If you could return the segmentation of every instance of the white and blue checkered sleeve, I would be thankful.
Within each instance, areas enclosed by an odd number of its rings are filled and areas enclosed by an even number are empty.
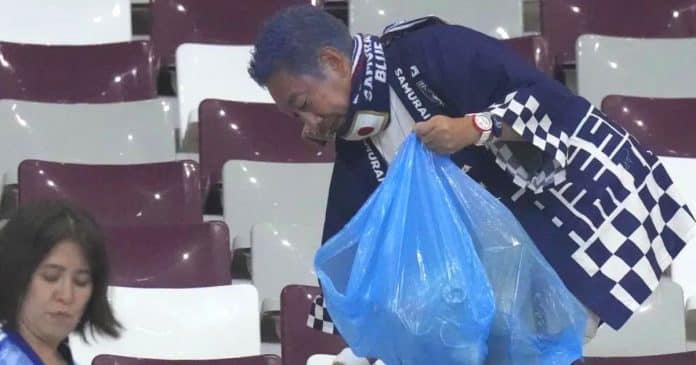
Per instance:
[[[510,126],[515,132],[543,152],[542,167],[536,171],[529,171],[523,167],[507,144],[496,139],[493,140],[485,146],[495,155],[497,164],[504,170],[512,175],[514,183],[522,188],[526,188],[537,193],[541,192],[545,187],[558,184],[566,179],[564,169],[567,162],[569,139],[568,135],[561,125],[555,123],[536,97],[529,91],[524,89],[509,93],[502,102],[493,104],[488,108],[488,112]]]

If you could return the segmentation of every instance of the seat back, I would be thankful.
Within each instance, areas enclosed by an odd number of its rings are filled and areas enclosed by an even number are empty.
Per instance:
[[[523,32],[523,14],[522,1],[512,0],[470,0],[466,1],[448,0],[414,1],[405,6],[401,0],[354,0],[350,2],[349,17],[349,26],[352,33],[360,33],[381,34],[385,27],[398,21],[406,21],[429,15],[435,15],[452,24],[463,25],[497,38],[504,39],[521,36]]]
[[[99,44],[104,43],[123,42],[131,40],[131,13],[129,0],[73,0],[54,4],[39,0],[24,0],[20,1],[6,0],[0,0],[0,41],[23,43],[66,45]]]
[[[176,161],[161,163],[130,165],[93,165],[65,164],[34,160],[25,160],[19,166],[19,203],[23,205],[33,201],[49,199],[66,199],[91,212],[97,221],[103,225],[146,225],[176,223],[202,223],[202,194],[197,164],[192,161]]]
[[[585,34],[596,34],[625,37],[650,38],[691,37],[696,36],[696,0],[676,0],[644,1],[638,2],[631,0],[540,0],[540,17],[542,34],[548,39],[551,51],[558,64],[574,64],[576,59],[575,48],[576,42],[579,36]]]
[[[321,148],[301,139],[302,123],[279,112],[275,105],[266,103],[253,103],[208,99],[201,103],[199,109],[199,139],[201,175],[212,184],[220,183],[222,179],[222,167],[227,160],[238,160],[280,162],[332,162],[334,157],[333,143]]]
[[[340,336],[327,334],[315,329],[307,327],[307,321],[312,302],[320,292],[320,288],[313,286],[291,285],[283,289],[281,296],[281,345],[282,357],[284,365],[304,365],[313,354],[337,354],[347,346]]]
[[[20,162],[26,159],[40,159],[71,163],[100,164],[131,164],[170,161],[176,157],[174,129],[168,119],[169,112],[158,99],[144,101],[101,104],[60,104],[7,100],[0,100],[0,143],[3,147],[3,151],[0,155],[0,173],[6,174],[5,184],[17,183],[17,169]]]
[[[119,339],[88,335],[86,343],[80,336],[70,335],[71,348],[76,364],[90,364],[97,355],[106,354],[122,356],[171,360],[195,360],[218,359],[260,355],[260,335],[257,292],[252,285],[228,285],[212,287],[179,289],[153,289],[109,287],[109,299],[117,318],[124,327]]]
[[[203,99],[219,99],[249,102],[274,103],[268,91],[257,85],[249,75],[247,70],[251,56],[252,45],[218,45],[186,43],[179,46],[176,52],[177,82],[177,93],[179,100],[179,126],[181,139],[185,137],[189,122],[196,122],[198,118],[198,108]]]
[[[250,236],[253,225],[264,222],[279,223],[293,223],[308,227],[323,226],[330,182],[333,167],[333,163],[276,163],[232,160],[225,163],[223,170],[223,203],[224,219],[230,230],[233,245],[235,249],[250,247]]]
[[[696,158],[696,146],[693,142],[693,136],[696,131],[696,93],[693,98],[650,98],[616,95],[611,95],[603,98],[601,110],[610,118],[622,126],[644,146],[658,155],[675,157]]]
[[[146,288],[184,288],[229,285],[232,281],[230,272],[231,254],[229,248],[229,235],[226,225],[222,222],[208,222],[196,224],[173,224],[146,226],[131,226],[105,227],[110,273],[110,286]]]
[[[52,45],[35,45],[0,42],[0,99],[12,99],[50,102],[73,103],[108,103],[151,99],[157,97],[156,78],[159,62],[154,56],[149,42],[143,41],[92,45],[66,46]]]
[[[206,365],[281,365],[282,361],[278,356],[272,355],[265,355],[225,359],[207,360],[172,360],[150,359],[136,358],[107,355],[99,355],[93,360],[92,365],[199,365],[197,364]]]
[[[280,295],[284,287],[292,284],[317,285],[317,280],[314,268],[314,255],[321,245],[322,225],[279,224],[262,223],[254,225],[251,235],[252,265],[251,275],[253,284],[258,290],[263,312],[280,311]]]
[[[606,357],[611,356],[645,356],[659,354],[677,353],[686,351],[686,338],[683,293],[679,285],[664,277],[657,288],[646,302],[642,304],[625,325],[618,331],[612,329],[606,325],[600,326],[595,337],[585,345],[583,353],[586,356]]]
[[[288,6],[312,3],[307,0],[270,0],[246,2],[223,0],[152,0],[151,5],[152,22],[151,37],[157,55],[161,57],[164,65],[173,65],[176,48],[183,43],[253,44],[263,22],[278,11]]]
[[[530,36],[526,36],[516,37],[508,39],[504,39],[503,42],[516,51],[521,56],[531,64],[535,66],[539,70],[549,75],[553,75],[555,67],[554,61],[549,51],[548,42],[542,37],[538,35],[532,35]]]
[[[583,365],[652,365],[656,364],[665,365],[693,365],[696,361],[696,352],[683,352],[670,354],[636,357],[607,357],[603,358],[587,357],[584,360]]]
[[[691,72],[694,55],[696,51],[696,38],[672,39],[644,39],[613,37],[593,35],[582,35],[577,42],[578,93],[596,106],[600,106],[602,100],[606,95],[615,94],[649,97],[696,97],[696,73]]]

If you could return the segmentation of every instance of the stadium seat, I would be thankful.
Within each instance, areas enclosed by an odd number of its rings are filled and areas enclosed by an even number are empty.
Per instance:
[[[152,20],[151,37],[157,55],[161,57],[163,65],[173,65],[176,48],[181,44],[186,43],[249,44],[253,44],[258,30],[265,20],[279,10],[288,6],[312,2],[305,0],[270,0],[246,2],[223,0],[152,0],[151,7]]]
[[[538,35],[517,37],[503,40],[503,42],[519,53],[520,56],[527,60],[539,70],[547,74],[552,76],[555,68],[553,60],[550,54],[547,41],[542,37]]]
[[[696,364],[696,352],[683,352],[678,353],[638,357],[625,357],[585,358],[584,362],[579,362],[575,365],[659,365],[691,365]]]
[[[3,151],[0,155],[0,173],[5,175],[5,184],[13,184],[17,182],[17,167],[23,159],[39,159],[73,163],[98,164],[122,164],[159,162],[175,160],[176,155],[174,130],[169,121],[170,110],[157,99],[143,101],[101,104],[64,104],[44,103],[10,100],[0,100],[0,143],[3,147]]]
[[[696,54],[696,38],[674,39],[644,39],[613,37],[593,35],[585,35],[578,39],[577,48],[578,93],[598,107],[605,96],[615,94],[650,97],[696,97],[696,73],[692,72],[694,55]]]
[[[307,327],[307,321],[312,302],[320,292],[320,288],[313,286],[291,285],[283,289],[281,296],[281,346],[283,365],[305,365],[310,357],[315,354],[337,354],[347,346],[340,336],[332,335]]]
[[[380,35],[386,26],[398,21],[406,21],[429,15],[435,15],[442,18],[449,23],[463,25],[497,38],[506,39],[523,35],[523,13],[522,0],[470,0],[466,1],[450,0],[414,1],[405,6],[401,0],[351,0],[349,8],[349,27],[352,33],[366,33]]]
[[[92,365],[200,365],[281,365],[282,363],[279,357],[274,355],[262,355],[258,356],[210,360],[167,360],[153,359],[133,358],[108,355],[99,355],[93,360]]]
[[[696,131],[696,124],[692,121],[696,120],[696,95],[692,98],[652,98],[617,95],[611,95],[604,98],[601,105],[601,110],[610,118],[622,126],[643,145],[659,156],[665,156],[681,158],[696,158],[696,144],[694,144],[693,136]]]
[[[648,38],[696,37],[696,0],[668,0],[652,1],[616,0],[540,0],[540,18],[542,34],[548,39],[551,52],[559,65],[575,64],[575,48],[578,37],[584,34],[594,34],[625,37]]]
[[[114,286],[148,288],[183,288],[228,285],[232,282],[230,271],[231,255],[229,247],[227,226],[222,222],[210,222],[195,224],[169,224],[146,226],[113,226],[104,228],[110,265],[110,285]]]
[[[146,40],[120,43],[75,46],[43,45],[36,45],[0,42],[0,99],[11,99],[66,103],[108,103],[151,99],[157,97],[156,82],[158,63],[152,52],[150,44]]]
[[[334,157],[333,144],[321,149],[301,139],[302,123],[279,112],[274,104],[264,103],[248,103],[210,99],[202,102],[199,108],[199,139],[201,174],[210,184],[222,183],[222,167],[227,160],[238,160],[280,162],[332,162]]]
[[[181,139],[185,138],[188,124],[198,122],[198,107],[203,100],[212,98],[248,102],[274,103],[267,90],[261,88],[249,76],[247,70],[251,55],[251,46],[212,45],[202,44],[184,44],[178,47],[176,54],[177,82],[177,93],[179,100],[179,127]]]
[[[683,292],[680,286],[664,276],[654,293],[641,306],[621,329],[617,331],[606,325],[601,325],[593,339],[585,345],[583,353],[586,356],[604,357],[617,356],[646,356],[660,354],[678,353],[686,351],[686,336]]]
[[[279,163],[231,160],[223,166],[223,205],[224,219],[230,230],[233,249],[250,248],[251,229],[256,223],[298,224],[306,228],[323,226],[330,179],[333,168],[333,163]]]
[[[190,161],[176,161],[160,163],[129,165],[97,165],[65,164],[34,160],[25,160],[19,166],[19,199],[20,205],[43,199],[66,199],[90,211],[102,225],[145,225],[179,223],[199,223],[203,222],[202,211],[202,194],[197,163]]]
[[[64,1],[59,4],[52,4],[42,0],[0,0],[0,41],[23,43],[62,45],[79,45],[124,42],[131,40],[131,12],[129,0],[76,0]]]
[[[261,223],[253,226],[251,237],[251,255],[252,259],[251,272],[252,283],[258,289],[263,313],[280,311],[280,295],[284,287],[292,284],[317,285],[317,279],[314,270],[314,255],[321,245],[322,227],[296,224],[279,224]]]
[[[124,328],[119,339],[113,339],[88,333],[86,342],[78,335],[70,335],[70,344],[76,364],[90,364],[97,355],[107,354],[112,355],[169,360],[199,360],[220,359],[260,355],[260,336],[257,292],[253,286],[244,284],[197,288],[177,289],[151,289],[116,287],[109,287],[109,297],[116,316]]]

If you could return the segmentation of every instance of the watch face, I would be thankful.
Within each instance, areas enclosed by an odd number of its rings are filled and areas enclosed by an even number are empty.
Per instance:
[[[476,124],[479,129],[484,130],[491,130],[493,126],[492,123],[491,119],[484,116],[477,115],[474,119]]]

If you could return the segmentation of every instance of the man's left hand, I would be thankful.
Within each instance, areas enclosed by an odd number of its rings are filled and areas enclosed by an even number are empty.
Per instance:
[[[451,154],[476,143],[481,138],[481,132],[475,127],[472,119],[474,115],[469,115],[462,117],[454,118],[443,115],[435,115],[427,121],[416,123],[414,130],[416,134],[427,148],[439,154]]]

